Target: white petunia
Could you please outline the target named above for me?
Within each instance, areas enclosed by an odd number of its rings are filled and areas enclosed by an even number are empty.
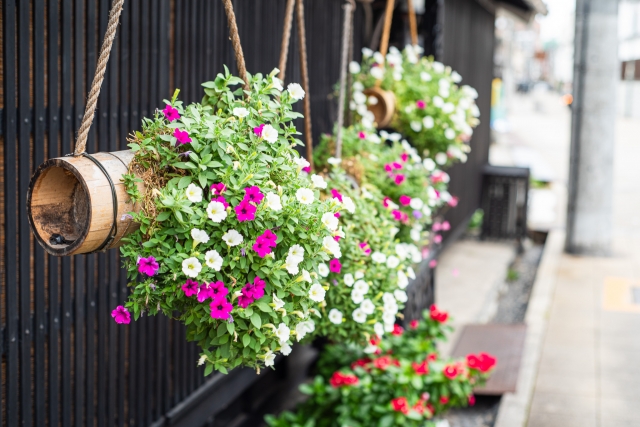
[[[366,47],[363,47],[361,51],[364,58],[368,58],[372,56],[374,52],[370,49]]]
[[[207,235],[206,231],[195,228],[193,228],[190,234],[194,241],[194,246],[200,243],[207,243],[210,239],[208,233]]]
[[[206,208],[206,212],[208,216],[213,222],[218,223],[222,222],[227,217],[227,213],[224,206],[221,202],[215,201],[211,201]]]
[[[362,116],[363,115],[368,111],[367,106],[364,104],[359,104],[361,105],[357,105],[356,110],[357,113]]]
[[[408,285],[408,279],[406,274],[402,271],[398,271],[397,274],[397,284],[400,289],[405,289]]]
[[[420,241],[421,237],[421,230],[418,228],[413,228],[410,232],[410,238],[414,241],[416,242]]]
[[[322,214],[321,221],[322,223],[328,230],[333,231],[337,230],[339,224],[339,220],[338,219],[333,213],[329,212]]]
[[[439,165],[444,165],[447,163],[448,159],[448,157],[446,153],[444,153],[440,152],[435,155],[435,162]],[[447,131],[453,131],[453,130],[449,128]],[[445,133],[446,135],[446,130]]]
[[[299,272],[299,268],[298,266],[300,262],[300,259],[296,257],[289,255],[285,258],[285,262],[283,266],[291,275],[297,275]]]
[[[223,259],[216,250],[210,250],[205,253],[205,262],[208,267],[213,269],[219,272],[221,268],[223,263]]]
[[[294,244],[296,245],[291,246],[288,252],[288,255],[298,260],[298,263],[302,261],[304,258],[305,249],[299,244]]]
[[[352,316],[355,322],[359,323],[363,323],[366,322],[367,316],[367,314],[362,311],[362,310],[358,308],[353,311]]]
[[[383,64],[385,61],[385,59],[383,55],[379,52],[375,52],[373,55],[373,60],[374,58],[375,63],[379,64]]]
[[[343,319],[343,315],[341,311],[337,309],[334,308],[329,311],[328,318],[331,323],[338,325],[342,323]]]
[[[364,272],[360,270],[355,273],[355,278],[356,280],[364,278]]]
[[[368,298],[364,299],[360,305],[360,309],[366,314],[369,315],[373,314],[375,310],[375,306],[372,301]]]
[[[394,295],[397,301],[402,302],[400,303],[404,303],[408,300],[407,293],[403,290],[398,289],[394,291]]]
[[[406,259],[408,255],[408,251],[405,244],[401,243],[398,243],[395,247],[395,251],[397,256],[402,260]]]
[[[379,144],[381,143],[381,139],[377,134],[373,133],[372,133],[367,136],[367,140],[375,144]]]
[[[387,259],[387,267],[390,268],[396,268],[399,264],[400,266],[400,261],[397,256],[391,255]]]
[[[442,110],[445,114],[449,114],[453,112],[455,109],[455,107],[453,103],[447,102],[442,106]]]
[[[284,307],[285,303],[284,301],[279,298],[274,294],[273,293],[272,299],[274,306],[275,309],[278,310]]]
[[[444,101],[441,97],[437,96],[434,96],[432,102],[435,107],[442,108],[443,104],[444,106]]]
[[[296,326],[296,337],[297,341],[301,341],[307,333],[311,332],[313,332],[309,330],[309,325],[305,321],[298,323]]]
[[[243,118],[249,115],[249,111],[246,108],[242,107],[237,107],[233,108],[233,115],[234,115],[240,118]]]
[[[330,236],[326,236],[323,240],[323,249],[334,256],[336,258],[340,258],[342,254],[341,253],[340,246],[338,242],[332,237]]]
[[[373,77],[378,80],[382,79],[384,76],[384,70],[381,66],[371,67],[370,73],[372,76]]]
[[[442,87],[441,85],[438,92],[441,97],[445,99],[449,98],[450,94],[450,91],[448,87]],[[444,105],[443,107],[443,112],[444,110]],[[449,112],[453,111],[453,109],[450,111]],[[446,107],[446,104],[445,105]]]
[[[352,301],[356,304],[360,304],[364,299],[364,294],[356,289],[353,289],[351,293],[351,297]]]
[[[306,270],[303,269],[302,271],[301,280],[306,282],[311,283],[312,281],[310,273]]]
[[[288,343],[284,342],[286,343],[281,343],[281,352],[284,356],[288,356],[291,352],[292,350],[291,346]]]
[[[282,210],[282,206],[280,196],[272,192],[266,194],[266,206],[275,211],[279,211]]]
[[[444,133],[445,137],[450,140],[452,140],[455,138],[456,134],[455,130],[451,128],[447,128]]]
[[[309,298],[313,301],[318,303],[324,301],[326,292],[324,288],[318,283],[316,283],[311,286],[309,293]]]
[[[284,90],[283,89],[282,81],[278,78],[274,76],[273,78],[272,76],[272,83],[273,87],[280,91]]]
[[[275,336],[279,339],[280,343],[284,343],[288,341],[290,337],[290,329],[286,324],[282,323],[280,323],[278,327],[274,332]]]
[[[380,252],[376,251],[371,255],[371,259],[376,263],[382,263],[386,262],[386,255]]]
[[[385,324],[385,327],[387,324],[391,324],[392,326],[392,331],[393,329],[393,325],[395,322],[396,317],[395,314],[389,313],[385,313],[384,315],[383,313],[382,319]],[[387,330],[386,327],[385,330]]]
[[[187,187],[186,192],[186,196],[188,200],[194,203],[198,203],[202,201],[202,198],[203,190],[195,184],[192,183]]]
[[[363,352],[366,354],[373,354],[379,351],[379,347],[370,343],[363,349]]]
[[[293,160],[294,164],[295,162],[299,171],[306,167],[310,166],[310,164],[305,158],[301,157],[295,157]]]
[[[434,61],[432,65],[433,69],[438,73],[443,73],[445,69],[445,65],[440,62],[436,61]]]
[[[426,157],[423,161],[423,165],[424,167],[427,171],[431,171],[435,170],[436,166],[436,165],[433,159],[427,158]]]
[[[348,196],[343,196],[342,206],[351,214],[355,213],[356,207],[352,199]]]
[[[456,83],[458,83],[462,81],[462,77],[458,72],[454,71],[453,71],[451,75],[452,80]]]
[[[224,240],[227,244],[227,245],[232,247],[235,246],[239,245],[243,240],[243,236],[238,232],[234,229],[232,229],[228,231],[222,236],[222,240]]]
[[[273,143],[277,141],[278,137],[278,132],[272,125],[268,124],[263,127],[261,135],[263,139],[270,143]]]
[[[264,360],[265,362],[265,366],[269,367],[274,365],[275,358],[275,354],[270,350],[268,350],[265,355]]]
[[[355,281],[353,275],[350,273],[348,273],[343,276],[343,280],[346,286],[351,287],[354,283]]]
[[[325,189],[327,188],[327,184],[323,177],[319,175],[316,174],[312,174],[310,178],[312,182],[314,188],[318,188]]]
[[[357,91],[353,93],[353,100],[356,104],[357,105],[362,105],[366,104],[367,100],[367,96],[362,93],[362,92]]]
[[[385,303],[383,306],[383,313],[390,313],[395,315],[399,310],[399,308],[396,301],[394,300],[393,302]]]
[[[352,86],[354,91],[358,91],[362,92],[364,89],[364,85],[360,82],[354,82]]]
[[[369,286],[367,282],[363,280],[360,279],[354,283],[354,285],[353,289],[358,292],[362,293],[363,295],[367,293],[369,290]]]
[[[323,277],[327,277],[328,276],[330,272],[329,268],[326,264],[322,263],[318,265],[318,274]]]
[[[416,279],[416,275],[414,269],[412,267],[408,267],[407,270],[407,276],[411,279]]]
[[[287,89],[293,99],[297,101],[298,100],[302,99],[305,95],[305,91],[303,89],[299,84],[295,83],[292,83],[287,86]]]
[[[392,240],[399,231],[399,228],[395,227],[391,227],[389,231],[390,233],[390,238],[391,236]]]
[[[422,123],[419,121],[411,121],[410,124],[411,129],[415,132],[420,132],[422,129]]]
[[[421,72],[420,75],[421,79],[426,82],[430,81],[432,80],[432,76],[427,72]]]
[[[393,73],[393,77],[395,81],[401,81],[402,79],[402,73],[398,71],[396,71]]]
[[[305,188],[301,188],[296,191],[296,197],[299,202],[306,205],[311,204],[314,200],[314,193],[311,189]]]
[[[182,270],[185,275],[189,277],[193,278],[197,277],[201,270],[202,266],[198,259],[194,257],[186,258],[182,263]]]
[[[412,198],[410,203],[410,207],[415,210],[419,210],[423,207],[424,203],[423,200],[417,197],[413,197],[415,198]]]
[[[423,119],[422,123],[425,129],[430,129],[434,127],[434,118],[430,116],[425,116]]]
[[[402,135],[399,133],[395,132],[390,134],[389,133],[388,138],[389,140],[394,142],[398,142],[402,139]]]
[[[328,163],[334,166],[340,165],[341,161],[343,161],[339,158],[331,157],[330,156],[327,160]]]
[[[378,98],[374,96],[369,96],[367,100],[368,105],[377,105],[379,102]]]
[[[374,331],[378,337],[382,337],[383,336],[385,331],[383,326],[380,322],[376,322],[374,325]]]
[[[384,304],[396,303],[395,302],[395,298],[392,293],[386,292],[383,295],[382,299]]]

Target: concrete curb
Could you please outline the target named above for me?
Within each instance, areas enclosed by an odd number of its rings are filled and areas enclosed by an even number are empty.
[[[517,391],[513,393],[508,393],[503,396],[494,427],[525,427],[528,419],[529,409],[533,395],[543,342],[547,327],[549,311],[555,286],[559,259],[563,251],[565,234],[563,230],[551,230],[548,235],[542,259],[535,280],[526,314],[525,321],[528,327],[523,356],[518,379]]]

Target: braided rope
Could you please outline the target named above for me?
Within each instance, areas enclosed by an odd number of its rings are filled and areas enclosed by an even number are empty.
[[[382,33],[380,49],[380,52],[385,58],[388,51],[390,32],[393,15],[395,4],[395,0],[387,0],[386,10],[385,13],[383,33]]]
[[[343,26],[340,78],[340,87],[338,105],[338,117],[336,141],[335,157],[339,159],[341,158],[342,145],[342,129],[344,121],[345,97],[347,78],[347,65],[349,50],[349,42],[351,34],[352,16],[355,5],[354,0],[348,0],[348,2],[343,6],[345,11]]]
[[[310,94],[308,71],[308,69],[305,23],[304,14],[304,0],[297,0],[297,21],[299,40],[300,62],[302,86],[306,94],[303,101],[304,103],[304,121],[306,140],[306,154],[307,160],[310,164],[310,168],[313,169],[313,147],[312,126],[311,117]]]
[[[244,56],[240,40],[236,19],[231,0],[222,0],[226,12],[228,25],[230,33],[230,38],[235,54],[239,76],[245,82],[244,87],[246,91],[250,90]]]
[[[284,23],[279,64],[279,68],[280,72],[278,76],[280,80],[284,81],[285,77],[289,47],[290,38],[293,18],[293,13],[295,2],[297,0],[287,0],[285,12],[285,19]]]
[[[124,0],[113,0],[107,28],[97,64],[96,71],[88,98],[86,108],[75,145],[74,156],[78,156],[86,151],[86,145],[89,131],[92,124],[100,92],[114,39],[115,37],[120,15],[124,4]]]
[[[415,10],[413,6],[413,0],[407,0],[408,13],[409,17],[409,21],[411,40],[412,45],[415,46],[418,44],[418,39],[417,26]]]

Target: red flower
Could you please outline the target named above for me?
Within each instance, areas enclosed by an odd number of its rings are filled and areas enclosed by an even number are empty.
[[[473,354],[469,354],[466,358],[466,362],[468,367],[472,369],[476,369],[480,370],[481,365],[481,361],[479,357]]]
[[[435,409],[434,406],[430,403],[429,402],[426,406],[427,409],[430,413],[432,417],[435,413]]]
[[[425,360],[420,363],[414,362],[412,362],[412,366],[416,374],[421,375],[425,375],[429,373],[429,369],[428,362],[429,361]]]
[[[432,353],[428,354],[427,359],[429,362],[436,361],[438,357],[437,353],[433,352],[435,353]]]
[[[404,414],[408,414],[410,410],[410,408],[406,397],[399,397],[391,400],[391,404],[394,411],[401,412]]]
[[[435,320],[441,323],[443,323],[447,321],[448,317],[448,313],[443,311],[439,311],[436,305],[434,303],[430,308],[430,315],[431,319]]]
[[[457,366],[453,365],[446,365],[444,369],[443,370],[443,374],[448,378],[452,380],[456,378],[458,376],[459,372]]]
[[[417,320],[412,320],[410,323],[410,328],[415,330],[416,329],[417,329],[419,325],[419,321]]]
[[[381,340],[377,335],[375,336],[369,340],[370,344],[376,346],[380,344]]]
[[[442,396],[440,399],[440,403],[444,405],[445,405],[449,402],[449,398],[446,396]]]
[[[403,334],[404,330],[401,326],[397,325],[394,325],[394,330],[393,328],[392,334],[395,336],[400,336]]]
[[[498,360],[494,357],[486,353],[481,353],[479,354],[480,362],[481,363],[480,368],[479,368],[481,372],[487,372],[493,368],[496,364]]]
[[[412,409],[418,413],[421,414],[427,409],[422,400],[418,400],[418,402],[414,405]]]
[[[475,395],[472,394],[468,396],[468,402],[469,406],[474,406],[476,401]]]
[[[392,360],[390,356],[383,356],[378,358],[373,361],[374,366],[378,369],[385,370],[392,364]]]
[[[337,388],[343,386],[349,386],[357,384],[359,380],[355,375],[351,374],[344,374],[340,372],[334,372],[334,373],[329,381],[332,387]]]
[[[351,364],[351,369],[355,369],[357,367],[362,367],[366,369],[367,365],[371,362],[371,359],[367,358],[363,358],[357,360]]]

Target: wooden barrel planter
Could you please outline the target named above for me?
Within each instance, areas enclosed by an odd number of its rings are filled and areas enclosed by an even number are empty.
[[[377,103],[374,104],[368,103],[368,108],[373,114],[378,128],[384,128],[389,125],[395,112],[395,105],[396,99],[394,93],[390,91],[384,90],[377,86],[375,86],[365,90],[363,92],[368,98],[372,96],[377,99]]]
[[[128,171],[128,166],[135,155],[131,150],[108,153],[55,158],[48,160],[37,169],[31,180],[27,196],[27,207],[29,224],[39,244],[50,254],[56,256],[63,256],[95,252],[105,250],[119,246],[121,238],[139,227],[127,213],[139,211],[139,206],[132,204],[121,179]],[[138,186],[143,189],[142,182]]]

